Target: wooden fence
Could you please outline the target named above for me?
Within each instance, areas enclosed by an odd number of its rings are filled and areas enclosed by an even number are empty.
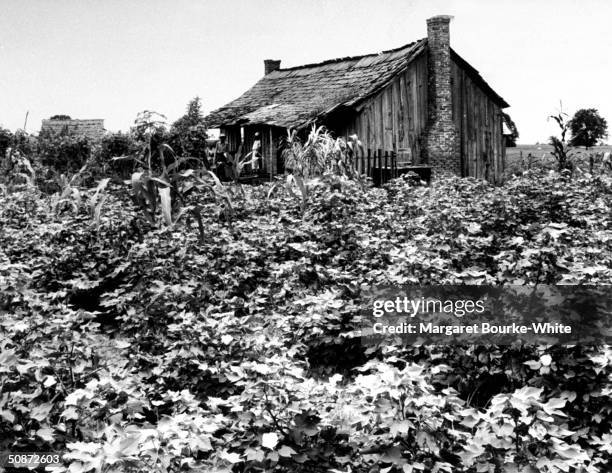
[[[394,151],[385,151],[381,149],[376,150],[368,149],[352,158],[355,168],[360,174],[371,178],[375,186],[381,186],[393,179],[410,172],[416,173],[422,181],[429,182],[431,177],[431,167],[424,165],[414,165],[409,161],[404,159],[398,158],[398,154]],[[240,181],[244,183],[264,182],[272,180],[269,174],[260,172],[258,175],[245,175],[241,176]],[[224,173],[222,180],[228,180]]]
[[[359,173],[372,178],[375,185],[379,186],[398,176],[397,155],[394,151],[384,151],[381,149],[375,150],[367,149],[367,152],[363,153],[359,156],[355,156],[355,167]]]
[[[409,172],[414,172],[418,174],[422,180],[429,182],[431,175],[431,168],[428,166],[418,165],[414,166],[411,162],[398,160],[398,154],[394,151],[384,151],[381,149],[376,150],[368,149],[367,152],[355,157],[355,165],[358,172],[372,178],[374,185],[380,186],[393,179]]]

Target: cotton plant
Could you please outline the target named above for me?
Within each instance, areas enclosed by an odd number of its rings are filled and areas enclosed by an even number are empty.
[[[567,424],[558,421],[568,417],[563,410],[568,400],[565,396],[542,399],[544,389],[527,386],[508,394],[499,394],[491,399],[490,407],[483,413],[474,408],[467,408],[461,412],[462,419],[459,423],[473,432],[460,456],[467,467],[476,466],[478,471],[487,471],[492,473],[502,466],[507,471],[526,472],[567,472],[570,468],[590,472],[597,472],[601,471],[587,450],[583,449],[576,441],[582,435],[578,432],[570,430]]]

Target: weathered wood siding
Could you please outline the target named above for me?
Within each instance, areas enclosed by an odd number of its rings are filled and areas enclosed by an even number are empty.
[[[280,150],[282,142],[286,135],[286,130],[282,128],[263,125],[250,125],[242,128],[238,126],[226,127],[221,129],[226,135],[229,151],[232,153],[240,153],[243,157],[252,150],[254,139],[255,132],[260,132],[263,160],[262,167],[267,173],[271,169],[274,174],[278,172]]]
[[[451,66],[452,70],[453,105],[453,118],[459,131],[462,168],[462,175],[486,179],[492,182],[501,182],[503,176],[505,159],[505,148],[502,131],[502,109],[487,96],[477,84],[453,61]]]
[[[347,136],[356,132],[365,147],[374,150],[379,149],[398,152],[399,161],[407,159],[416,164],[422,164],[421,150],[423,133],[427,125],[427,56],[423,55],[411,63],[405,71],[399,74],[393,82],[376,95],[364,103],[357,115],[346,124],[332,129],[339,136]],[[493,182],[500,182],[504,172],[505,150],[502,132],[502,109],[490,99],[476,83],[456,64],[452,61],[453,115],[459,134],[462,168],[462,175],[488,179]]]
[[[399,159],[411,160],[415,163],[420,163],[421,149],[421,136],[425,128],[427,120],[427,58],[425,54],[416,59],[387,86],[376,95],[365,102],[356,116],[344,125],[332,130],[339,136],[346,136],[356,133],[366,149],[393,151],[399,152]]]
[[[220,131],[226,135],[226,141],[229,151],[232,152],[236,151],[240,145],[241,141],[241,134],[240,127],[236,126],[232,126],[230,127],[222,127]]]

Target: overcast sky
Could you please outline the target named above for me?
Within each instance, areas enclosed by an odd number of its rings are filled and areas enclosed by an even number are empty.
[[[489,83],[512,106],[507,110],[518,125],[521,143],[544,142],[555,129],[547,117],[559,109],[559,100],[570,115],[579,108],[597,108],[608,121],[612,120],[612,69],[609,55],[612,50],[612,2],[605,0],[456,0],[171,0],[1,0],[0,27],[0,125],[12,129],[23,127],[25,115],[29,111],[27,130],[37,133],[42,119],[55,114],[67,114],[75,118],[104,118],[107,130],[128,130],[138,112],[147,109],[165,114],[171,121],[181,116],[192,96],[201,96],[206,112],[224,104],[241,94],[263,75],[263,58],[281,59],[283,68],[343,56],[358,55],[394,48],[427,35],[425,19],[436,14],[452,14],[451,41],[453,48],[477,69]]]

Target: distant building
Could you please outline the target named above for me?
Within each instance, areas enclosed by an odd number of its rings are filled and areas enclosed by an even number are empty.
[[[68,133],[79,136],[83,136],[94,140],[102,137],[106,131],[104,127],[104,119],[44,119],[42,121],[41,132],[64,133]]]
[[[427,21],[428,37],[393,50],[363,56],[334,59],[320,63],[282,69],[278,60],[264,60],[265,75],[254,86],[237,99],[212,112],[206,119],[209,126],[220,128],[226,135],[230,150],[250,149],[256,132],[260,132],[264,165],[273,173],[282,172],[282,145],[288,129],[304,129],[314,123],[324,125],[337,136],[347,136],[356,133],[367,149],[389,151],[407,155],[412,163],[431,166],[434,172],[450,172],[458,175],[479,177],[497,181],[502,179],[505,157],[502,110],[509,105],[484,80],[479,73],[450,47],[449,16],[436,16]]]

